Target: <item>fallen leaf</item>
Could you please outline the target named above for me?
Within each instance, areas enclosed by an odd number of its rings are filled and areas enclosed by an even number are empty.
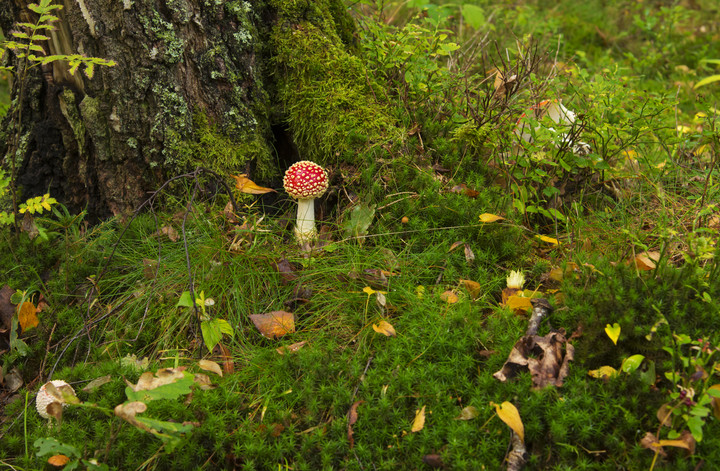
[[[559,241],[557,239],[553,238],[543,235],[535,235],[536,238],[544,242],[549,243],[553,245],[559,245]]]
[[[411,427],[411,432],[415,433],[416,432],[420,431],[424,428],[425,422],[425,412],[426,406],[423,406],[420,410],[416,410],[416,414]]]
[[[448,250],[448,252],[452,252],[454,250],[458,247],[464,244],[464,242],[462,241],[457,241],[453,243]]]
[[[39,324],[39,320],[36,314],[36,308],[34,304],[30,302],[24,302],[18,309],[18,321],[23,331],[23,332],[37,326]]]
[[[463,408],[459,416],[453,420],[470,420],[476,418],[479,414],[478,409],[473,406],[467,406]]]
[[[475,255],[471,248],[470,247],[468,243],[464,244],[464,252],[467,264],[471,264],[473,263],[475,259]]]
[[[459,298],[456,293],[454,293],[451,289],[440,294],[440,299],[444,301],[449,304],[454,304],[458,302]]]
[[[297,277],[291,264],[286,258],[283,258],[273,264],[280,275],[282,285],[285,285],[293,282]]]
[[[510,401],[506,401],[499,405],[492,402],[490,404],[495,407],[498,417],[514,431],[524,443],[524,426],[517,409]]]
[[[247,178],[246,174],[231,175],[236,181],[235,187],[242,193],[253,194],[257,195],[260,194],[265,194],[270,192],[274,192],[276,191],[270,188],[262,187],[256,184],[251,180]]]
[[[213,352],[219,355],[223,362],[223,370],[225,374],[230,374],[234,373],[234,362],[230,350],[222,344],[218,343]]]
[[[509,296],[505,305],[509,308],[514,311],[522,311],[526,312],[532,310],[531,298],[521,296],[513,295],[514,296]]]
[[[177,242],[178,241],[180,237],[178,233],[173,227],[168,225],[169,226],[164,226],[157,232],[161,235],[164,235],[168,237],[169,240],[173,242]]]
[[[659,262],[661,256],[659,252],[653,252],[644,252],[636,256],[634,260],[636,268],[641,271],[647,271],[655,269],[657,262]]]
[[[202,390],[211,390],[216,388],[212,383],[208,375],[201,373],[195,373],[193,376],[193,380],[196,385]],[[189,404],[190,399],[192,395],[189,395],[187,401],[185,402]]]
[[[276,351],[281,355],[283,355],[296,352],[304,346],[307,342],[306,341],[302,341],[300,342],[294,343],[290,345],[277,348]]]
[[[460,281],[464,286],[467,290],[472,298],[476,299],[480,296],[481,292],[481,285],[475,281],[462,279]]]
[[[221,377],[223,376],[223,372],[219,364],[213,361],[203,359],[198,361],[198,365],[201,369],[215,373]]]
[[[396,336],[396,332],[393,326],[385,320],[382,320],[378,323],[372,325],[373,330],[378,333],[382,334],[389,337],[393,337]]]
[[[17,367],[15,367],[9,372],[4,375],[4,387],[11,393],[13,393],[20,389],[24,383],[21,375]]]
[[[605,331],[608,336],[615,345],[617,345],[617,341],[621,332],[621,328],[619,324],[615,323],[611,326],[610,324],[606,324]]]
[[[515,377],[520,371],[527,370],[531,373],[534,388],[539,389],[549,385],[562,386],[564,378],[569,374],[569,362],[574,359],[574,346],[566,341],[564,330],[551,332],[543,337],[535,335],[525,335],[514,345],[502,369],[492,375],[503,383]]]
[[[81,389],[85,392],[90,392],[98,388],[103,385],[108,383],[112,381],[112,375],[106,375],[95,379],[89,382],[86,386]]]
[[[347,434],[350,445],[350,449],[354,447],[354,436],[353,438],[354,432],[352,426],[357,422],[358,418],[357,410],[360,404],[364,403],[366,401],[361,400],[354,402],[348,413],[348,427]]]
[[[500,220],[505,219],[502,217],[497,215],[486,213],[482,213],[479,217],[480,222],[487,223],[491,223]]]
[[[440,454],[428,454],[424,456],[422,461],[427,465],[433,468],[444,468],[445,465]]]
[[[595,378],[601,379],[605,379],[613,377],[619,375],[618,371],[614,368],[610,366],[603,366],[595,370],[588,371],[588,375]]]
[[[654,434],[650,432],[646,432],[645,436],[640,440],[640,446],[644,448],[649,449],[659,454],[664,457],[668,456],[659,444],[658,440]]]
[[[712,397],[712,403],[714,411],[714,415],[716,419],[720,420],[720,398],[716,397]],[[716,384],[708,388],[708,390],[719,391],[720,391],[720,384]]]
[[[285,311],[273,311],[266,314],[253,314],[249,316],[262,335],[271,339],[276,339],[295,331],[294,315],[292,313]]]
[[[51,465],[57,467],[61,467],[66,465],[71,460],[68,456],[60,454],[52,456],[46,461]]]

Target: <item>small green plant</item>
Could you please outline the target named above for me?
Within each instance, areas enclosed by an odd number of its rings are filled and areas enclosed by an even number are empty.
[[[211,298],[206,298],[203,291],[193,300],[191,293],[188,290],[182,293],[176,307],[182,307],[199,309],[200,319],[200,324],[203,340],[210,352],[219,344],[223,334],[227,334],[232,338],[234,334],[233,328],[227,320],[221,319],[214,319],[209,316],[206,308],[214,305],[215,301]]]
[[[696,83],[694,86],[696,89],[714,82],[720,81],[720,74],[715,74],[704,78]],[[720,65],[720,59],[705,59],[701,62],[703,62],[711,64]]]

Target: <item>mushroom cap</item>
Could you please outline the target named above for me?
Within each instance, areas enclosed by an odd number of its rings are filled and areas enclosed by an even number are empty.
[[[309,161],[299,161],[292,165],[285,173],[283,181],[284,187],[286,191],[291,197],[299,199],[313,199],[322,196],[328,188],[329,183],[326,171],[319,165]]]
[[[47,412],[47,407],[54,402],[58,402],[64,405],[62,399],[59,399],[52,395],[46,390],[46,386],[48,383],[45,383],[38,392],[36,398],[36,408],[39,414],[44,418],[48,419],[51,417]],[[57,388],[65,386],[72,388],[68,383],[62,380],[51,380],[50,383]]]

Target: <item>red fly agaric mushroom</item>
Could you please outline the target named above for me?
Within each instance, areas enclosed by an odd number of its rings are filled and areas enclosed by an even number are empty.
[[[284,188],[289,195],[298,200],[297,224],[295,230],[296,238],[300,244],[305,244],[317,236],[314,220],[314,199],[323,195],[328,187],[328,175],[322,167],[310,161],[299,161],[291,166],[286,172],[283,180]]]

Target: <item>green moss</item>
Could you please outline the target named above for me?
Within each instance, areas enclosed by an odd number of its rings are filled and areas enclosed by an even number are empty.
[[[339,35],[332,13],[331,2],[278,1],[271,2],[282,16],[272,33],[274,55],[272,67],[277,85],[277,99],[303,157],[326,163],[331,160],[355,161],[361,149],[369,144],[400,139],[402,134],[389,112],[385,103],[377,98],[385,96],[374,82],[361,60],[348,52]]]
[[[208,167],[225,174],[236,172],[250,161],[254,160],[258,163],[256,175],[261,179],[272,175],[273,169],[269,162],[271,152],[267,145],[265,138],[259,131],[249,131],[233,133],[232,138],[208,120],[207,115],[201,112],[196,112],[193,117],[192,131],[187,135],[183,135],[171,130],[168,134],[167,146],[168,150],[168,163],[183,168],[192,167],[200,165]]]

